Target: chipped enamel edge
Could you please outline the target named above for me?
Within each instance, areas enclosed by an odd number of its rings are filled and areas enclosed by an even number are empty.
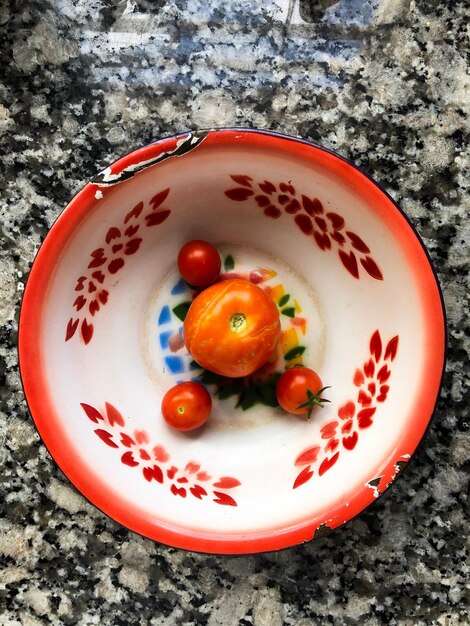
[[[209,131],[189,133],[177,140],[175,149],[169,151],[165,151],[154,157],[128,166],[114,174],[110,166],[91,179],[91,183],[101,187],[107,187],[115,185],[125,181],[131,178],[136,174],[155,164],[172,157],[180,157],[199,146],[205,139],[208,135]]]
[[[382,486],[382,481],[385,476],[385,473],[380,474],[376,477],[366,482],[364,486],[369,488],[373,490],[374,496],[376,498],[380,497],[392,484],[402,469],[402,466],[408,463],[411,457],[411,454],[402,454],[393,462],[393,466],[395,469],[394,473],[386,484]]]

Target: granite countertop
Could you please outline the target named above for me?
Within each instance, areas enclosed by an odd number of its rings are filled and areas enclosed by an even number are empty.
[[[466,74],[465,3],[433,0],[265,0],[115,0],[4,0],[0,5],[0,166],[2,174],[0,213],[0,385],[0,622],[2,626],[71,625],[110,625],[306,626],[314,624],[413,625],[468,625],[469,585],[469,338],[468,315],[469,207],[465,175],[470,169],[463,142],[468,126],[469,82]],[[34,254],[59,212],[90,177],[116,157],[159,136],[185,129],[225,125],[250,126],[278,130],[318,141],[352,159],[383,184],[404,209],[424,239],[439,274],[448,314],[449,344],[447,375],[435,418],[411,466],[387,494],[347,526],[309,544],[272,554],[238,557],[214,557],[172,549],[132,534],[92,507],[64,478],[39,440],[24,401],[17,365],[17,325],[22,292]]]

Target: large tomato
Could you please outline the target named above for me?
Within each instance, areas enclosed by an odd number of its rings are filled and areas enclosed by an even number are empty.
[[[227,377],[241,377],[251,374],[265,363],[274,352],[280,333],[279,311],[269,296],[259,287],[245,280],[239,279],[231,279],[213,285],[198,295],[191,305],[184,323],[184,335],[186,347],[196,362],[206,369]]]

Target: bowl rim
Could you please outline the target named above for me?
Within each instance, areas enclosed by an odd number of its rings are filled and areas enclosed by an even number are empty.
[[[87,205],[89,211],[95,200],[96,184],[93,177],[76,193],[54,221],[39,248],[32,263],[25,287],[20,309],[18,336],[18,355],[20,379],[30,415],[41,440],[55,464],[75,489],[89,502],[108,517],[141,536],[181,549],[211,554],[251,554],[288,548],[314,539],[335,528],[342,527],[375,503],[395,482],[395,476],[382,491],[376,493],[366,486],[354,493],[364,496],[352,507],[343,507],[345,513],[343,522],[336,520],[331,524],[313,522],[300,528],[289,527],[285,532],[274,529],[246,536],[240,535],[234,536],[221,534],[216,537],[199,536],[153,524],[151,533],[147,528],[143,529],[137,524],[121,520],[127,517],[120,506],[110,508],[80,488],[80,481],[60,451],[54,448],[40,429],[40,414],[36,410],[37,402],[36,393],[26,378],[39,363],[30,364],[28,348],[31,338],[28,325],[37,313],[34,299],[31,295],[36,275],[52,232],[59,221],[65,220],[76,207]],[[115,160],[101,173],[112,167],[125,168],[137,155],[141,157],[151,152],[153,147],[197,134],[233,135],[244,133],[285,140],[310,147],[334,157],[352,168],[355,174],[362,176],[380,191],[404,219],[421,248],[432,274],[437,291],[443,326],[442,364],[435,398],[424,429],[410,453],[409,462],[415,456],[429,429],[436,410],[443,385],[447,359],[448,341],[447,319],[443,294],[436,270],[424,243],[412,222],[381,184],[348,159],[334,151],[315,142],[271,130],[239,127],[222,127],[193,131],[185,131],[155,139],[148,143],[129,152]],[[403,473],[401,466],[395,474]],[[49,268],[49,279],[54,272]]]

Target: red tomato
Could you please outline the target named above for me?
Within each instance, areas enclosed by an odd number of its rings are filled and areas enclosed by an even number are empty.
[[[195,240],[187,243],[182,247],[178,255],[178,268],[181,275],[190,285],[201,287],[207,286],[215,282],[220,274],[221,266],[221,261],[220,256],[216,248],[207,242],[199,240]]]
[[[174,386],[167,392],[163,398],[161,408],[164,419],[169,425],[178,430],[183,431],[189,431],[197,428],[201,426],[207,421],[212,407],[212,403],[210,395],[206,388],[200,384],[193,382],[184,382]]]
[[[279,379],[277,384],[276,391],[277,399],[281,407],[289,413],[300,415],[306,413],[310,419],[313,409],[317,406],[322,407],[324,402],[330,402],[321,397],[322,392],[329,387],[322,387],[322,382],[318,374],[311,369],[306,367],[298,366],[284,372]]]
[[[259,287],[246,280],[238,279],[231,279],[212,285],[196,297],[190,307],[184,323],[184,335],[186,347],[195,361],[205,368],[226,377],[238,377],[247,376],[262,366],[273,355],[280,332],[279,311],[270,297]]]

